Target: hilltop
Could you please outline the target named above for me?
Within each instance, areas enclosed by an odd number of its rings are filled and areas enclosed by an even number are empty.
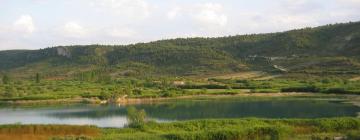
[[[87,74],[96,73],[106,74],[113,78],[125,76],[140,76],[144,77],[153,76],[187,76],[220,75],[243,72],[254,71],[261,72],[272,75],[282,75],[282,77],[298,77],[305,74],[315,76],[321,76],[325,75],[346,77],[353,80],[360,72],[360,22],[327,25],[313,28],[307,28],[275,33],[230,36],[226,37],[208,38],[182,38],[127,45],[86,45],[60,46],[37,50],[16,50],[0,51],[0,70],[2,74],[6,73],[18,78],[28,78],[37,73],[41,73],[46,79],[64,79],[78,77],[82,77]]]

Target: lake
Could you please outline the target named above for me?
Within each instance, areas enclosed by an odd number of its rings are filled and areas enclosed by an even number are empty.
[[[124,127],[127,122],[126,113],[127,115],[127,107],[134,106],[138,109],[144,109],[150,119],[162,122],[169,121],[199,119],[224,118],[240,118],[249,117],[272,118],[311,118],[355,116],[360,112],[360,108],[351,104],[347,104],[337,100],[317,99],[306,98],[304,99],[275,99],[266,99],[222,98],[220,99],[184,99],[164,101],[150,104],[130,105],[125,106],[119,105],[65,105],[41,107],[4,107],[0,108],[0,124],[12,124],[16,123],[27,124],[70,124],[83,125],[87,124],[102,127]]]

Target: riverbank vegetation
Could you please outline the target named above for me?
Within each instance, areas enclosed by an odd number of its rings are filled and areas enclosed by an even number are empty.
[[[248,119],[215,120],[198,120],[181,122],[167,123],[147,123],[140,129],[129,128],[121,129],[105,129],[104,138],[113,139],[153,139],[176,140],[223,140],[246,139],[269,139],[273,140],[282,139],[331,139],[334,137],[343,137],[350,136],[359,138],[360,130],[360,120],[353,118],[320,119],[284,119],[280,120],[262,119],[253,119]]]
[[[334,118],[312,119],[265,119],[247,118],[245,119],[223,119],[201,120],[184,121],[165,123],[158,123],[151,121],[140,125],[142,126],[135,125],[130,125],[126,128],[99,128],[91,126],[75,126],[53,125],[6,125],[0,126],[0,138],[16,138],[18,137],[32,135],[35,139],[40,137],[56,139],[94,139],[105,140],[109,139],[134,140],[220,140],[253,140],[257,139],[280,140],[284,139],[302,140],[306,140],[310,139],[315,140],[323,140],[337,138],[346,138],[350,140],[356,140],[360,138],[360,120],[356,118]]]
[[[9,78],[5,78],[7,83],[0,84],[0,101],[4,102],[13,101],[35,101],[68,100],[74,102],[100,102],[100,100],[115,100],[119,98],[149,98],[172,97],[186,96],[203,95],[232,95],[258,93],[285,93],[298,92],[321,93],[332,93],[344,95],[345,94],[360,94],[360,81],[353,81],[337,79],[288,80],[288,79],[254,80],[226,79],[217,79],[213,78],[206,80],[196,80],[187,78],[179,79],[172,78],[144,79],[129,78],[115,79],[105,82],[96,82],[69,80],[54,81],[48,80],[41,80],[27,81],[9,81]]]
[[[0,139],[5,140],[25,140],[23,139],[30,140],[47,140],[52,139],[56,140],[69,139],[69,140],[76,139],[86,140],[87,139],[91,139],[91,137],[95,137],[100,135],[101,133],[101,129],[94,126],[84,126],[62,125],[26,125],[16,124],[14,125],[0,125]]]

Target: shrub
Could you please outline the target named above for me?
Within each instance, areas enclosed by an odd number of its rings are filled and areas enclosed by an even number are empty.
[[[251,89],[250,92],[253,93],[277,93],[280,91],[277,89]]]
[[[342,131],[346,130],[359,129],[360,127],[360,121],[356,119],[338,119],[334,120],[328,119],[321,119],[323,120],[318,120],[316,123],[318,127],[319,127],[321,131],[331,131],[336,132],[342,130]]]
[[[142,91],[143,90],[136,88],[132,90],[132,93],[135,95],[142,95]]]
[[[307,86],[303,87],[293,87],[283,88],[282,87],[281,92],[320,92],[320,89],[315,86]]]
[[[146,120],[146,114],[145,110],[141,109],[143,110],[138,110],[134,107],[129,107],[127,110],[128,115],[127,113],[128,126],[132,128],[143,128],[144,124],[145,126]]]
[[[100,94],[99,99],[103,100],[107,100],[111,98],[111,94],[107,92],[102,91]]]
[[[342,88],[330,88],[326,90],[325,89],[324,93],[340,93],[344,94],[349,93],[346,89]]]
[[[347,135],[347,139],[350,140],[359,140],[360,138],[360,132],[358,131],[351,131],[353,132],[349,132]]]
[[[256,127],[250,129],[246,132],[238,130],[224,129],[213,131],[207,131],[189,132],[185,133],[185,132],[174,133],[165,135],[166,138],[170,140],[227,140],[248,139],[265,139],[276,140],[281,139],[282,135],[284,135],[285,131],[285,130],[275,127]]]
[[[203,88],[208,89],[228,89],[229,87],[225,85],[224,85],[209,84],[205,85],[185,85],[179,86],[179,88],[184,89],[205,89]]]
[[[176,96],[176,92],[171,90],[162,90],[160,94],[161,97],[172,97]]]

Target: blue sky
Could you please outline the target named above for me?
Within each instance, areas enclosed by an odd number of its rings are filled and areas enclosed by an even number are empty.
[[[141,0],[31,0],[0,0],[0,50],[17,49],[35,49],[61,45],[90,44],[125,44],[180,37],[211,37],[244,34],[274,32],[283,31],[296,28],[311,27],[327,24],[354,21],[360,21],[360,0],[250,0]]]

